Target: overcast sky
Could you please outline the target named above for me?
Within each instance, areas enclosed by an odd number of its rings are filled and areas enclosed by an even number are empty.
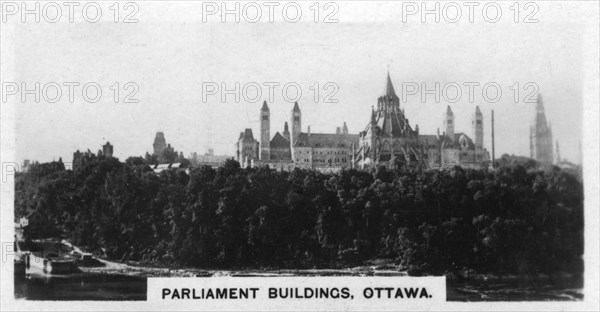
[[[252,83],[278,82],[274,99],[270,104],[272,118],[271,135],[283,130],[283,122],[289,120],[292,106],[281,95],[283,85],[292,81],[302,87],[302,97],[299,102],[303,117],[303,132],[309,124],[312,132],[332,132],[345,121],[351,133],[362,131],[368,122],[371,108],[383,91],[388,68],[397,92],[401,97],[402,83],[425,85],[430,88],[456,83],[462,86],[462,99],[454,104],[441,100],[436,104],[432,94],[423,103],[418,95],[409,96],[407,103],[400,103],[412,125],[418,124],[422,134],[435,134],[449,103],[454,111],[457,132],[471,133],[471,116],[478,104],[484,115],[485,146],[491,150],[490,114],[495,109],[496,129],[496,157],[505,153],[529,156],[529,131],[536,104],[523,102],[533,89],[523,90],[525,83],[534,82],[544,99],[547,117],[551,122],[555,141],[559,141],[561,157],[578,163],[582,124],[582,46],[585,30],[577,18],[585,14],[586,8],[557,2],[539,3],[538,24],[514,23],[509,3],[503,4],[503,16],[499,23],[488,23],[475,14],[475,23],[469,23],[464,16],[460,23],[421,23],[418,17],[411,17],[405,24],[401,20],[400,3],[384,3],[338,2],[337,23],[313,23],[307,3],[303,3],[303,19],[298,23],[288,23],[277,17],[275,23],[222,22],[213,17],[203,24],[201,5],[187,2],[177,3],[139,3],[138,24],[115,23],[108,17],[97,23],[3,23],[3,46],[8,42],[9,58],[3,58],[3,80],[32,83],[97,82],[104,92],[98,103],[86,103],[81,96],[81,86],[76,89],[75,102],[70,104],[65,93],[58,103],[26,101],[17,103],[15,114],[16,158],[49,161],[60,157],[69,162],[76,149],[97,151],[106,140],[115,146],[115,155],[121,159],[150,152],[156,131],[164,131],[167,142],[188,156],[190,152],[203,153],[209,145],[218,154],[235,155],[234,144],[240,132],[250,127],[259,138],[259,110],[263,99],[268,99],[266,86],[261,100],[255,103],[235,102],[232,95],[223,103],[218,94],[202,101],[202,83],[225,83],[231,88],[237,81],[242,86]],[[496,103],[489,103],[481,96],[481,85],[496,82],[502,89],[502,98]],[[123,103],[123,84],[133,82],[140,87],[134,97],[140,103]],[[340,87],[333,97],[340,103],[324,103],[324,98],[332,89],[322,90],[329,81]],[[476,82],[474,103],[470,103],[464,82]],[[119,103],[114,103],[110,85],[120,82]],[[519,82],[520,94],[516,104],[510,87]],[[316,104],[311,88],[316,82],[321,90]]]

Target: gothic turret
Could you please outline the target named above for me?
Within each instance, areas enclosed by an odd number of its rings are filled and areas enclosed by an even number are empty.
[[[290,134],[288,126],[288,123],[286,122],[285,121],[284,126],[283,137],[287,139],[288,140],[290,140]]]

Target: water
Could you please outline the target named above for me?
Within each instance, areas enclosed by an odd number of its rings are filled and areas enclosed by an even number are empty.
[[[455,281],[447,280],[447,301],[545,301],[574,301],[583,300],[583,280],[581,277],[577,278],[569,277],[542,278],[531,279],[524,277],[517,277],[515,278],[507,278],[490,281],[481,280]]]
[[[94,273],[89,272],[64,275],[50,275],[28,270],[26,274],[15,276],[15,297],[19,299],[34,300],[146,300],[147,284],[147,277],[118,274]],[[583,283],[582,278],[571,278],[567,277],[530,280],[526,278],[521,277],[491,280],[447,281],[447,301],[575,301],[583,299],[582,291]],[[220,271],[209,275],[217,276],[222,274],[233,276],[265,276],[265,272],[230,272]],[[275,272],[267,276],[290,275]],[[329,271],[325,270],[322,275],[339,275],[337,274],[328,274]],[[320,275],[317,271],[308,275]],[[304,275],[296,273],[292,275]],[[212,278],[210,277],[197,277],[201,278]]]
[[[65,275],[47,275],[34,273],[19,277],[15,276],[15,298],[19,299],[34,300],[146,300],[147,292],[147,281],[145,277],[109,274],[82,273]]]

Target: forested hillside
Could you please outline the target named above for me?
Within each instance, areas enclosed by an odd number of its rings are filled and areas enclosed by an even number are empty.
[[[88,159],[77,171],[66,170],[61,162],[37,164],[27,172],[16,175],[15,209],[17,218],[32,212],[32,222],[25,232],[29,237],[64,236],[77,245],[102,252],[110,259],[140,261],[162,265],[231,268],[335,267],[364,264],[367,260],[382,258],[393,259],[400,267],[414,271],[441,272],[467,268],[482,272],[521,272],[536,273],[565,271],[577,273],[582,271],[583,235],[583,187],[578,177],[557,168],[545,171],[505,165],[495,171],[465,170],[458,167],[444,171],[392,171],[382,168],[369,172],[349,170],[334,174],[324,174],[313,171],[278,172],[267,169],[242,169],[232,160],[217,170],[208,167],[192,168],[189,175],[182,171],[165,171],[157,175],[138,158],[130,158],[124,164],[113,158]]]

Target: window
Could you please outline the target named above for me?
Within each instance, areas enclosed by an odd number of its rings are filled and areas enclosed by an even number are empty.
[[[481,125],[482,124],[482,120],[477,120],[477,125]]]
[[[263,120],[268,120],[269,118],[269,116],[267,115],[263,115]]]
[[[299,121],[299,117],[297,116],[295,116],[294,119],[295,122],[298,122]]]

